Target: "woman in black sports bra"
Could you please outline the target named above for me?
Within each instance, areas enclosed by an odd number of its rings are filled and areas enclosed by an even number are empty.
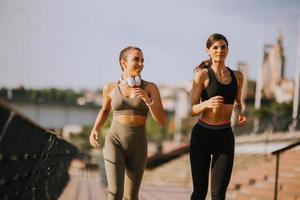
[[[192,131],[190,149],[190,158],[194,191],[191,196],[191,200],[205,200],[207,192],[210,167],[211,165],[211,198],[214,200],[223,200],[226,196],[226,192],[230,179],[233,165],[234,155],[234,147],[235,143],[230,121],[233,110],[237,117],[238,125],[242,125],[246,123],[246,118],[242,113],[241,96],[243,81],[243,74],[238,71],[234,71],[225,65],[225,61],[228,51],[228,41],[223,35],[215,33],[208,38],[206,45],[206,51],[211,59],[202,62],[199,66],[195,68],[195,76],[193,80],[193,85],[191,95],[191,112],[193,116],[200,115],[199,121],[197,122]]]
[[[100,110],[89,138],[91,146],[100,147],[99,143],[97,142],[98,134],[101,128],[105,122],[110,111],[113,110],[113,119],[109,130],[106,136],[103,151],[104,160],[108,185],[108,200],[120,200],[124,199],[131,200],[137,200],[140,186],[147,158],[147,140],[145,132],[145,126],[148,113],[149,111],[153,118],[158,124],[163,125],[166,118],[158,88],[154,83],[145,81],[140,78],[141,72],[144,66],[144,60],[142,50],[136,47],[131,46],[124,49],[120,52],[119,60],[122,71],[122,79],[115,83],[111,83],[106,85],[103,90],[103,102]]]

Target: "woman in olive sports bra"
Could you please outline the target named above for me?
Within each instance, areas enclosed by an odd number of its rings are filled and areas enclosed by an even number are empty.
[[[192,130],[190,146],[190,157],[193,185],[194,189],[190,199],[195,200],[205,200],[207,192],[210,167],[211,165],[211,196],[212,200],[224,200],[226,196],[226,191],[230,180],[234,157],[234,135],[232,131],[230,121],[233,109],[235,111],[238,124],[242,125],[246,123],[246,118],[242,113],[241,100],[241,96],[243,81],[243,74],[238,71],[233,71],[229,68],[225,66],[225,61],[228,51],[228,41],[222,34],[212,34],[208,39],[206,45],[206,50],[211,59],[201,63],[195,70],[195,76],[193,80],[193,86],[191,96],[191,110],[193,116],[201,114],[199,120]]]
[[[97,140],[101,128],[105,122],[111,109],[113,110],[113,120],[105,139],[105,144],[103,150],[104,159],[108,185],[108,200],[137,200],[140,186],[147,158],[147,141],[145,133],[145,125],[149,110],[154,120],[163,127],[166,117],[163,108],[159,91],[157,87],[154,83],[145,81],[140,79],[141,72],[144,66],[144,60],[142,50],[136,47],[131,46],[121,50],[119,60],[121,66],[122,72],[121,80],[116,83],[111,83],[104,86],[103,93],[103,103],[95,122],[89,138],[90,144],[94,147],[99,147],[100,145]]]

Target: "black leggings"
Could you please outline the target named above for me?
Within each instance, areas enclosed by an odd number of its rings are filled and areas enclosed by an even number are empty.
[[[202,122],[198,122],[193,128],[191,137],[190,152],[190,158],[192,173],[193,185],[194,189],[191,196],[191,200],[205,200],[208,188],[208,182],[210,163],[211,165],[211,194],[212,200],[224,200],[226,195],[226,191],[230,180],[233,164],[234,156],[234,143],[235,145],[234,135],[230,126],[230,124],[218,126],[214,126],[208,125]],[[211,162],[211,157],[212,159],[212,165]]]

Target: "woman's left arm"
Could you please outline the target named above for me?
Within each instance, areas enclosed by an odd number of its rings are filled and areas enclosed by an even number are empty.
[[[238,125],[244,125],[246,122],[246,117],[243,113],[243,109],[242,102],[241,97],[242,99],[242,92],[244,81],[244,77],[242,73],[238,71],[235,71],[235,75],[237,80],[238,88],[237,92],[237,96],[234,103],[234,108],[233,108],[235,113],[237,117],[238,123]]]
[[[153,83],[148,83],[144,90],[137,88],[135,92],[136,92],[136,96],[138,96],[144,100],[150,111],[153,118],[158,124],[162,126],[164,125],[166,120],[166,116],[164,111],[160,94],[157,86]]]
[[[147,91],[149,95],[149,101],[146,101],[147,106],[148,106],[152,116],[155,121],[162,126],[164,125],[166,120],[166,116],[164,111],[161,98],[160,93],[157,86],[153,83],[150,83],[148,86]]]

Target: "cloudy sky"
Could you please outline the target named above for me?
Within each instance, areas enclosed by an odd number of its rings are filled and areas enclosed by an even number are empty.
[[[226,64],[234,69],[239,61],[246,62],[249,66],[249,79],[256,79],[257,70],[261,63],[262,53],[262,48],[265,43],[275,43],[278,32],[282,32],[286,59],[286,77],[292,80],[295,71],[296,59],[298,26],[300,17],[300,0],[270,0],[266,1],[256,0],[247,1],[243,0],[213,0],[209,1],[195,0],[111,0],[107,1],[101,0],[0,0],[0,86],[13,87],[21,85],[37,88],[54,87],[79,89],[86,88],[91,89],[102,88],[105,83],[118,80],[121,73],[118,63],[118,55],[120,50],[129,45],[134,45],[144,49],[145,67],[143,73],[143,78],[161,84],[178,84],[192,79],[194,67],[207,57],[205,50],[205,44],[208,37],[211,33],[218,32],[223,34],[229,39],[229,54]]]

